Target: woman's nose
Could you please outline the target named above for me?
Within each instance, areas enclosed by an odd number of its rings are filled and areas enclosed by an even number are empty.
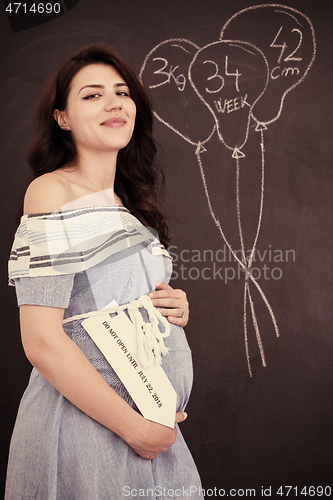
[[[109,96],[106,103],[106,110],[111,111],[109,110],[116,109],[121,109],[122,107],[122,101],[120,97],[117,94],[113,94]]]

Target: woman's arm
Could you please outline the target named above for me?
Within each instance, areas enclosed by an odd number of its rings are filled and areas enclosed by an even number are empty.
[[[32,305],[21,305],[20,310],[20,316],[22,340],[25,352],[29,360],[36,368],[57,390],[82,411],[117,434],[132,447],[137,454],[146,459],[153,459],[160,453],[166,451],[176,440],[176,430],[147,420],[130,407],[107,383],[97,371],[74,342],[67,336],[62,327],[64,309]],[[183,421],[186,417],[185,412],[177,412],[176,417],[176,422]]]

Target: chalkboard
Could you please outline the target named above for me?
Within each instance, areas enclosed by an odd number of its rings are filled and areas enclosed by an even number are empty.
[[[333,70],[331,58],[333,5],[330,0],[291,0],[285,4],[233,0],[169,0],[158,2],[149,0],[113,2],[81,0],[35,4],[37,12],[25,11],[33,2],[19,5],[5,1],[1,9],[1,153],[3,228],[1,242],[1,315],[2,319],[1,378],[2,394],[1,473],[4,480],[9,442],[19,402],[31,370],[21,347],[15,291],[7,286],[7,261],[15,229],[13,217],[16,203],[28,176],[25,154],[29,138],[33,108],[46,76],[63,57],[86,44],[104,40],[116,48],[135,69],[153,97],[155,116],[155,133],[161,148],[160,157],[165,169],[165,209],[170,218],[172,238],[169,249],[175,263],[171,286],[186,290],[192,310],[186,332],[194,359],[194,385],[188,409],[188,419],[181,427],[201,475],[206,497],[231,496],[282,497],[331,496],[333,449],[331,426],[333,413],[332,244],[333,187],[332,168],[333,107],[331,102]]]

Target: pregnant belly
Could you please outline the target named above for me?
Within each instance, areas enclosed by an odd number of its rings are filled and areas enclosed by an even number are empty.
[[[184,329],[175,325],[171,325],[170,334],[164,341],[169,350],[168,354],[163,356],[162,367],[174,388],[177,394],[177,411],[183,410],[187,404],[192,387],[193,379],[192,361],[191,352],[186,339]],[[136,406],[118,376],[84,329],[79,323],[75,321],[71,325],[71,332],[67,332],[100,374],[115,391],[133,407]]]

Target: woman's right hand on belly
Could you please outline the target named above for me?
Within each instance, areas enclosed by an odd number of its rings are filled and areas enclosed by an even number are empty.
[[[137,431],[133,441],[130,439],[126,441],[141,458],[152,460],[159,454],[167,451],[169,447],[175,443],[176,439],[177,431],[176,427],[172,428],[156,423],[146,419],[143,419],[142,425]],[[187,418],[187,414],[184,412],[176,412],[175,424],[183,421]]]

